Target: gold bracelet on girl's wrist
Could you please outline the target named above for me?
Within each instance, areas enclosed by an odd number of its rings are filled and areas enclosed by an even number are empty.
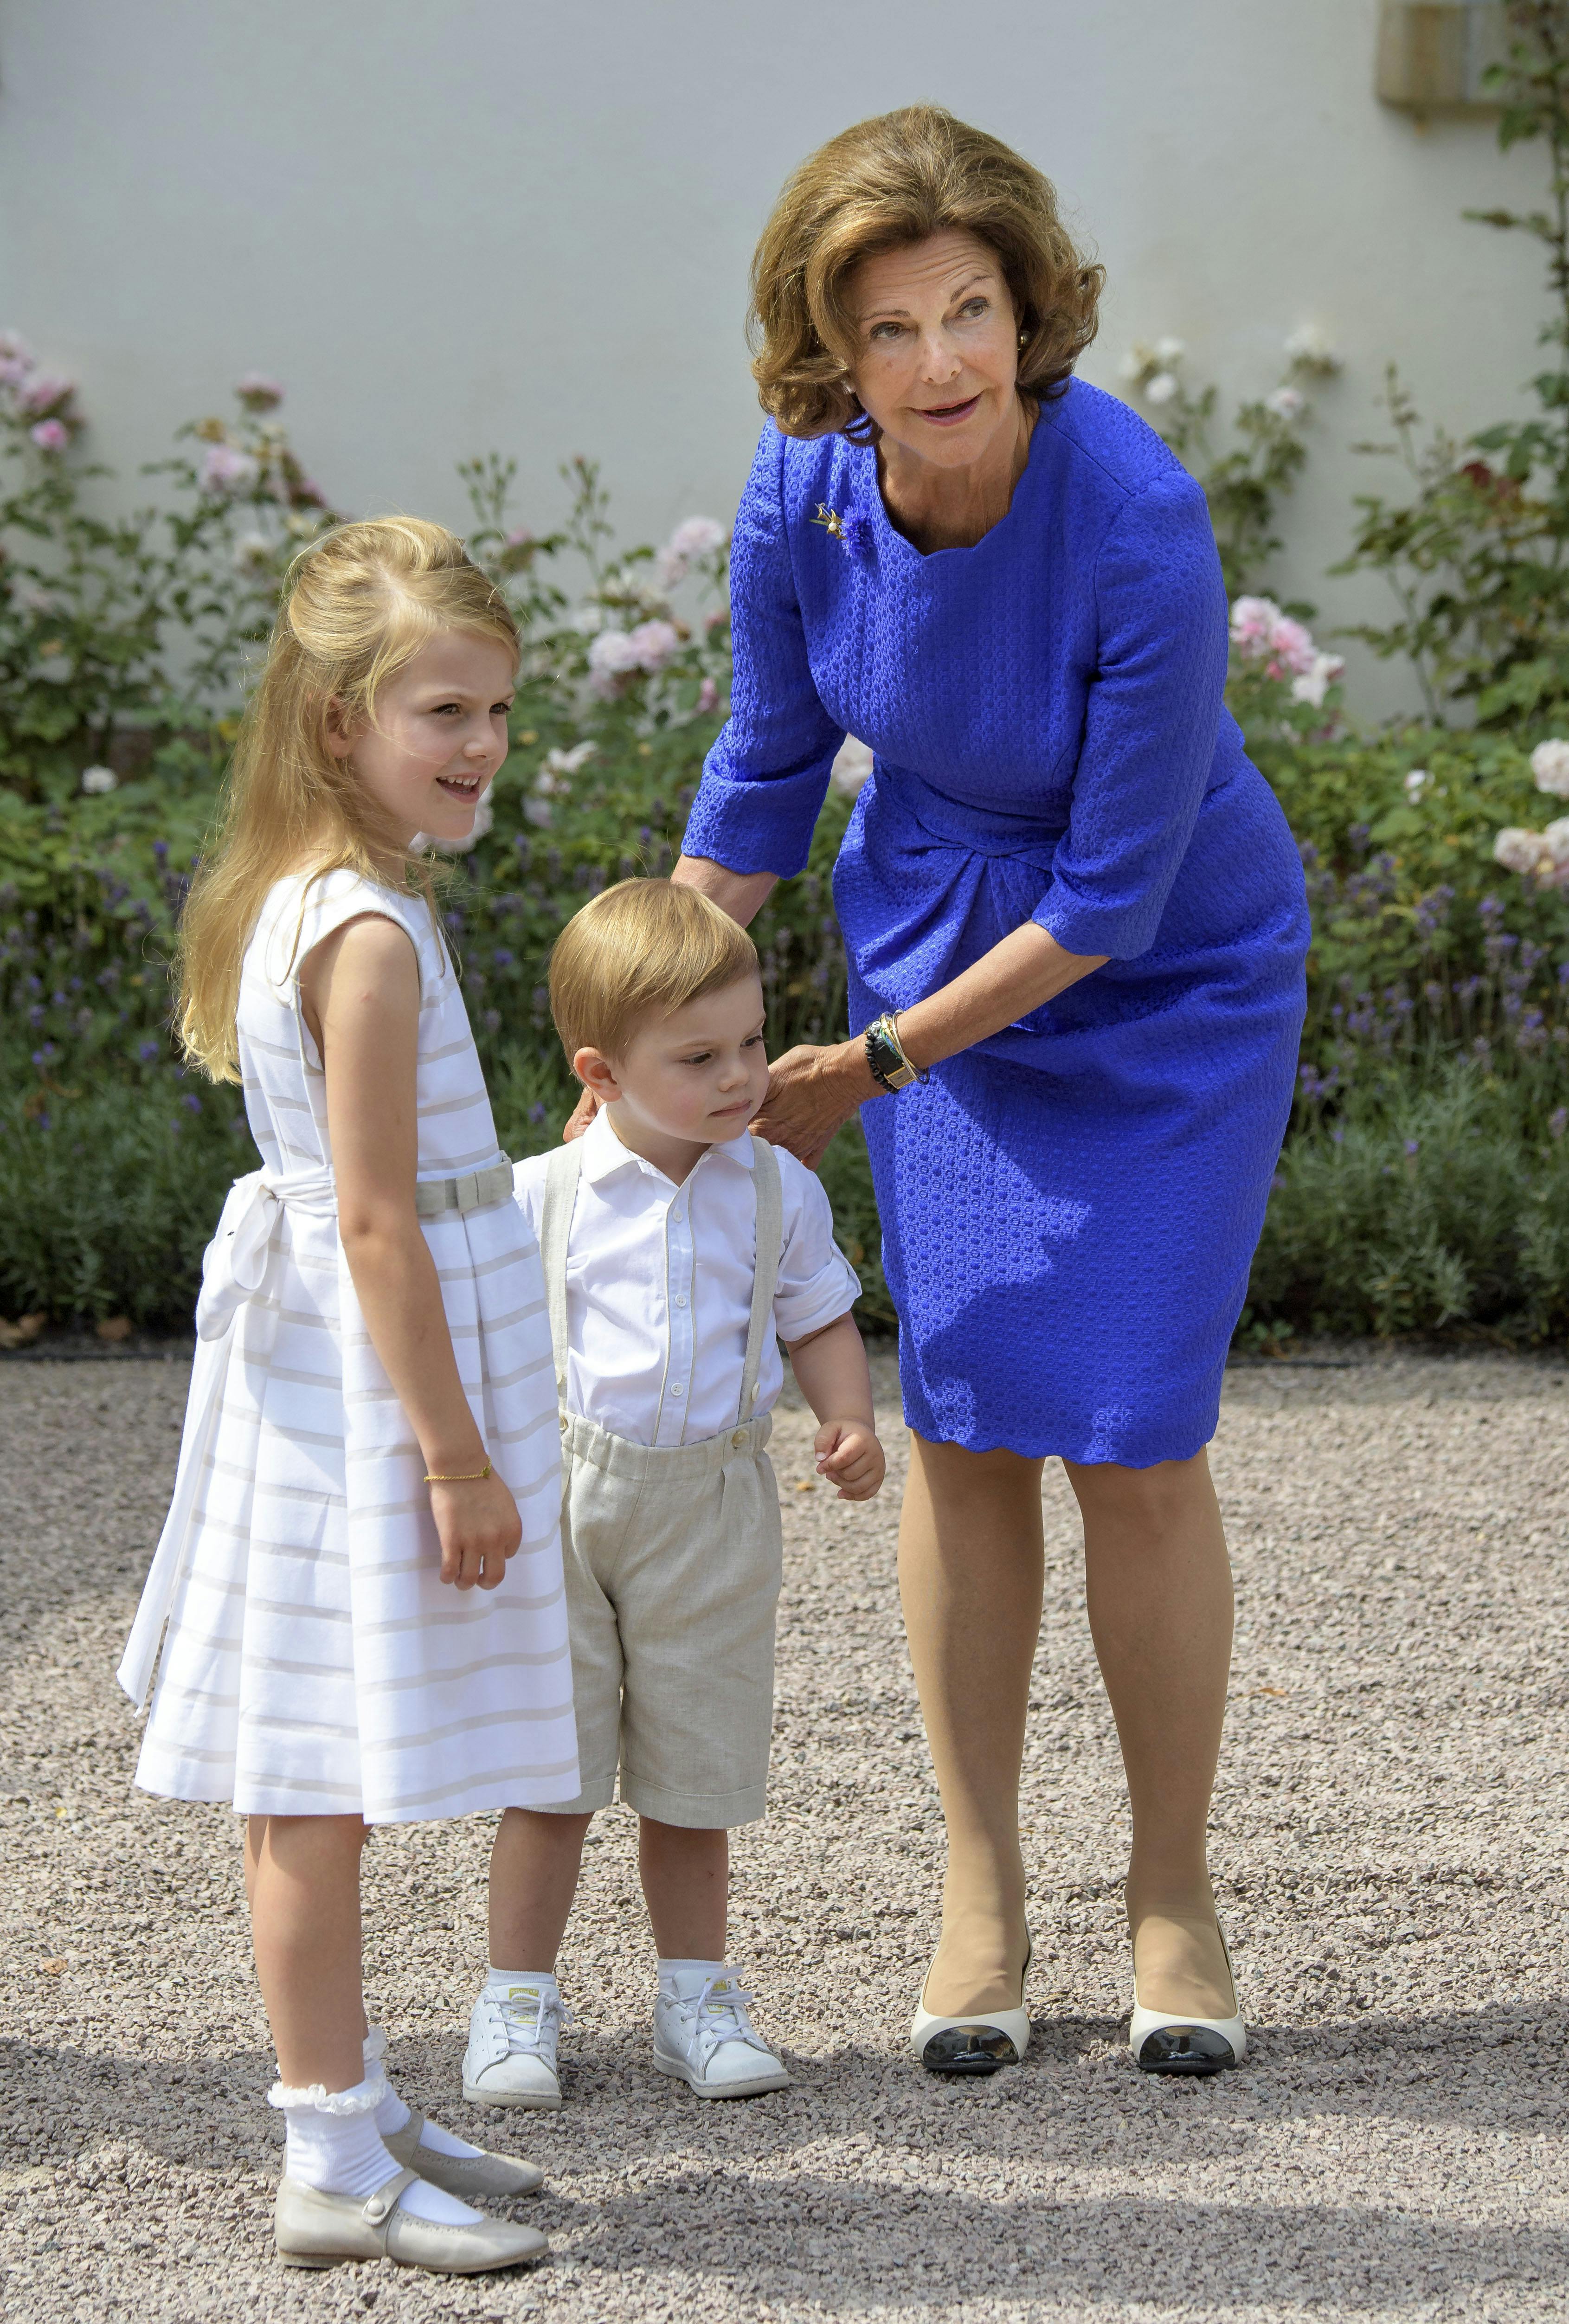
[[[493,1463],[487,1456],[482,1470],[471,1472],[426,1473],[423,1480],[426,1484],[484,1480],[493,1474]]]

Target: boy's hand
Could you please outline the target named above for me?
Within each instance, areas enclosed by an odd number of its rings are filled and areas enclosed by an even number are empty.
[[[824,1422],[814,1437],[817,1472],[839,1488],[838,1498],[853,1501],[868,1500],[879,1491],[887,1468],[883,1450],[872,1426],[862,1418]]]
[[[461,1589],[494,1589],[503,1578],[507,1562],[521,1545],[521,1525],[513,1496],[503,1479],[494,1472],[486,1479],[429,1486],[431,1507],[441,1546],[440,1581]]]

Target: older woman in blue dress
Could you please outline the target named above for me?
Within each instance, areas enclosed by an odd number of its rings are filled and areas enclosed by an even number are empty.
[[[1133,1817],[1126,1900],[1133,1957],[1132,2052],[1149,2070],[1210,2072],[1241,2059],[1246,2041],[1209,1881],[1204,1839],[1227,1687],[1233,1605],[1226,1545],[1204,1453],[1288,1107],[1303,1004],[1305,893],[1289,830],[1223,706],[1227,613],[1203,493],[1129,409],[1070,377],[1094,327],[1101,271],[1077,258],[1045,180],[1011,151],[935,108],[914,107],[854,127],[805,162],[781,197],[755,258],[756,374],[769,415],[734,530],[733,715],[708,759],[677,870],[744,922],[804,862],[835,754],[850,731],[876,754],[836,867],[835,896],[851,963],[852,1039],[780,1059],[761,1128],[808,1161],[862,1108],[879,1198],[913,1456],[899,1545],[903,1609],[948,1832],[943,1927],[911,2028],[916,2052],[932,2070],[989,2072],[1024,2051],[1030,1947],[1016,1799],[1043,1587],[1041,1464],[1061,1459],[1083,1513],[1089,1620],[1121,1738]]]

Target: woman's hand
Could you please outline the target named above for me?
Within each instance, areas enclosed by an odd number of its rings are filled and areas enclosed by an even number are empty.
[[[462,1591],[473,1588],[494,1589],[504,1577],[507,1562],[521,1543],[521,1526],[514,1498],[503,1480],[493,1471],[490,1477],[430,1486],[430,1502],[441,1548],[440,1580]]]
[[[881,1093],[866,1062],[863,1043],[854,1040],[828,1047],[797,1046],[771,1065],[766,1101],[752,1126],[755,1134],[786,1148],[814,1170],[835,1134],[853,1117],[863,1102]]]
[[[562,1134],[563,1144],[573,1142],[583,1136],[600,1108],[600,1101],[589,1088],[583,1087],[577,1105],[568,1120]]]

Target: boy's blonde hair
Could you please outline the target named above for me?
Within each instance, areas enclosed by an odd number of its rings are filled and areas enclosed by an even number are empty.
[[[347,728],[374,722],[379,691],[436,635],[455,631],[497,640],[515,660],[519,647],[517,626],[504,599],[456,536],[437,524],[395,516],[340,525],[294,559],[260,681],[244,715],[215,839],[204,853],[182,916],[178,960],[177,1023],[185,1054],[217,1081],[238,1080],[235,1018],[243,959],[265,896],[277,880],[300,868],[319,874],[346,867],[383,884],[401,858],[402,884],[430,893],[430,866],[410,855],[350,767],[328,747],[328,726],[335,716]]]
[[[697,890],[661,877],[621,881],[590,900],[569,920],[551,953],[549,974],[550,1010],[569,1065],[582,1047],[593,1047],[611,1061],[623,1056],[640,1019],[653,1011],[668,1012],[760,972],[756,947],[745,930]]]

